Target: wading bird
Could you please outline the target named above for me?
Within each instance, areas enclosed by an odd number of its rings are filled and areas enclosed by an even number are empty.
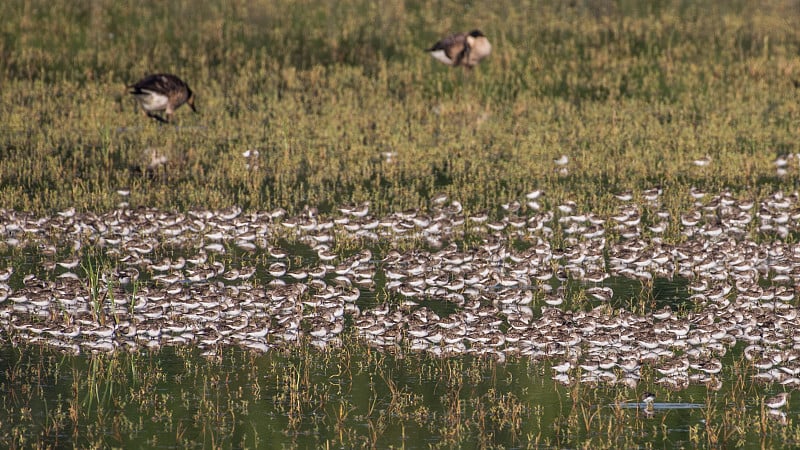
[[[777,395],[771,398],[765,400],[765,404],[768,408],[775,409],[783,407],[787,402],[789,394],[784,392]]]
[[[177,76],[170,74],[152,74],[129,86],[130,94],[134,95],[141,105],[147,115],[163,123],[168,123],[174,111],[185,103],[189,105],[193,112],[197,112],[194,103],[195,98],[194,94],[187,84]],[[165,111],[166,119],[156,113]]]
[[[491,53],[492,47],[487,38],[481,31],[476,29],[467,33],[460,33],[448,36],[439,41],[426,51],[430,53],[432,57],[445,64],[452,66],[463,66],[471,69]]]

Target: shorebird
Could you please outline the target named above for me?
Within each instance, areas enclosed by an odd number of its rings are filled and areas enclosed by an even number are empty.
[[[569,161],[569,157],[566,155],[561,155],[559,158],[554,160],[554,163],[558,166],[563,166],[567,165]]]
[[[656,394],[651,392],[645,392],[642,396],[642,402],[645,403],[645,408],[648,410],[653,410],[653,404],[656,397]]]
[[[194,94],[187,84],[177,76],[170,74],[152,74],[129,86],[130,94],[134,95],[141,105],[147,115],[163,123],[168,123],[174,111],[185,103],[189,105],[193,112],[197,112],[194,103],[195,98]],[[165,111],[166,119],[156,113]]]
[[[776,396],[766,399],[765,400],[765,404],[768,408],[773,409],[777,409],[783,407],[787,402],[789,394],[784,392],[776,395]]]
[[[481,31],[476,29],[466,33],[460,33],[448,36],[439,41],[426,51],[430,53],[432,57],[445,64],[452,66],[457,66],[461,65],[470,69],[476,65],[491,53],[492,47],[487,38]]]

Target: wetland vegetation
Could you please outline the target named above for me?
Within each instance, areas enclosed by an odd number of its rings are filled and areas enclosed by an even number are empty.
[[[800,6],[795,1],[753,2],[499,1],[490,6],[468,2],[264,1],[120,3],[10,0],[0,8],[0,251],[0,385],[3,393],[0,443],[8,448],[52,447],[530,447],[534,448],[793,447],[799,446],[800,328],[796,290],[800,283],[798,105],[800,74]],[[196,92],[198,115],[180,109],[168,126],[146,118],[124,87],[153,72],[178,73]],[[448,69],[422,51],[446,34],[478,27],[490,38],[494,53],[473,70]],[[763,399],[788,391],[789,404],[769,408]],[[656,393],[655,403],[639,403],[645,391]]]

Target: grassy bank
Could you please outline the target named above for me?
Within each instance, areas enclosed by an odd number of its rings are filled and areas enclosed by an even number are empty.
[[[496,2],[490,7],[459,2],[389,2],[380,8],[361,0],[338,2],[143,2],[138,8],[108,1],[82,3],[11,0],[0,5],[0,116],[0,206],[25,210],[110,209],[120,201],[117,189],[131,188],[130,204],[176,209],[240,205],[248,209],[331,207],[344,202],[370,200],[378,213],[426,205],[431,194],[444,191],[471,210],[494,208],[537,187],[547,192],[546,202],[573,201],[602,212],[612,192],[630,189],[636,193],[661,184],[667,202],[686,203],[690,186],[712,190],[728,188],[745,198],[795,186],[797,159],[780,178],[773,163],[777,156],[797,152],[798,94],[792,81],[800,78],[800,32],[796,28],[800,8],[790,2],[659,2],[648,6],[637,2]],[[178,73],[197,91],[200,115],[179,109],[176,126],[161,126],[143,116],[123,86],[159,70]],[[444,67],[421,51],[446,33],[480,27],[494,44],[494,54],[471,73]],[[570,156],[565,174],[552,162],[562,155]],[[712,163],[701,167],[692,162],[706,156]],[[168,162],[148,167],[153,159]]]

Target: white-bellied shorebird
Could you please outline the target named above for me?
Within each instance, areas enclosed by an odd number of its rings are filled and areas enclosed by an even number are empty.
[[[773,409],[777,409],[783,407],[787,402],[789,394],[785,392],[780,393],[773,397],[765,399],[764,403],[768,408]]]

